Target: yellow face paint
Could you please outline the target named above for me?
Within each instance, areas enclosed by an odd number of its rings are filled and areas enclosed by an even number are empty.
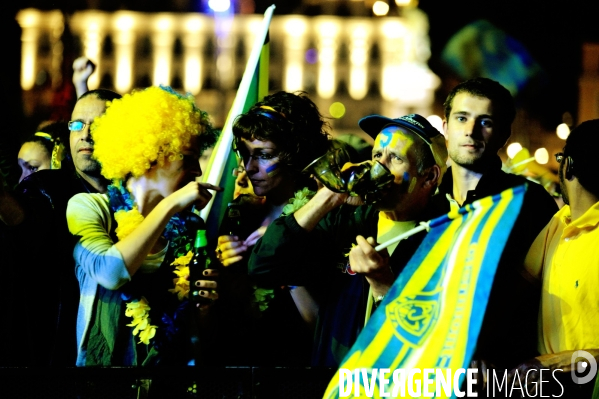
[[[400,136],[401,135],[390,132],[383,131],[377,135],[375,146],[377,146],[381,148],[391,147],[395,147]]]
[[[410,184],[408,188],[408,193],[412,193],[416,185],[417,181],[416,177],[412,177],[410,181]]]
[[[387,148],[392,149],[397,149],[402,156],[406,155],[408,150],[413,144],[413,139],[403,134],[399,128],[395,127],[389,127],[384,129],[376,136],[374,147],[378,149],[383,149]]]

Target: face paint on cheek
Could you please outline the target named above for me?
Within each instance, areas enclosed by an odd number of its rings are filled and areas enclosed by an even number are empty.
[[[417,181],[416,177],[412,177],[410,184],[408,188],[408,193],[412,193],[416,185]]]
[[[266,172],[269,177],[272,177],[276,175],[280,172],[280,165],[278,162],[271,165],[266,168]]]
[[[407,171],[405,172],[404,173],[402,177],[402,183],[408,181],[410,177],[410,175]]]

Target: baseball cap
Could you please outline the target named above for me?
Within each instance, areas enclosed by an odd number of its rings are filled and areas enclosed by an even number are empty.
[[[381,115],[373,114],[360,119],[358,123],[361,129],[372,137],[376,139],[377,135],[387,126],[397,126],[405,128],[422,138],[428,144],[430,148],[436,163],[441,170],[441,175],[437,183],[440,184],[441,180],[447,169],[447,164],[448,154],[444,136],[425,118],[418,114],[411,114],[393,119]]]

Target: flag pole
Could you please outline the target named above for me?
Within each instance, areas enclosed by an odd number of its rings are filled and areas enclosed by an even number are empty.
[[[257,66],[259,61],[263,44],[268,34],[270,24],[275,7],[274,3],[265,12],[261,28],[255,39],[253,47],[247,62],[245,71],[220,136],[215,146],[202,179],[202,182],[218,185],[223,175],[226,165],[226,161],[231,150],[233,138],[232,129],[233,122],[236,117],[244,112],[245,101]],[[200,216],[206,221],[214,202],[215,196],[213,196],[206,206],[200,212]]]
[[[426,222],[423,222],[418,226],[393,238],[375,247],[375,251],[379,252],[380,251],[400,241],[420,232],[424,230],[429,230],[430,221]]]

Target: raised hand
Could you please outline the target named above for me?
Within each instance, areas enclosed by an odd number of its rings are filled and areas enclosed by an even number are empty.
[[[180,189],[176,191],[167,197],[172,202],[174,213],[179,212],[194,205],[198,209],[203,209],[208,203],[212,197],[210,190],[215,191],[222,191],[222,188],[208,183],[202,183],[195,181],[189,183]]]
[[[88,80],[91,75],[95,70],[96,66],[93,62],[86,57],[83,56],[76,59],[73,63],[73,72],[72,81],[75,87],[77,94],[77,99],[83,94],[88,91]]]

